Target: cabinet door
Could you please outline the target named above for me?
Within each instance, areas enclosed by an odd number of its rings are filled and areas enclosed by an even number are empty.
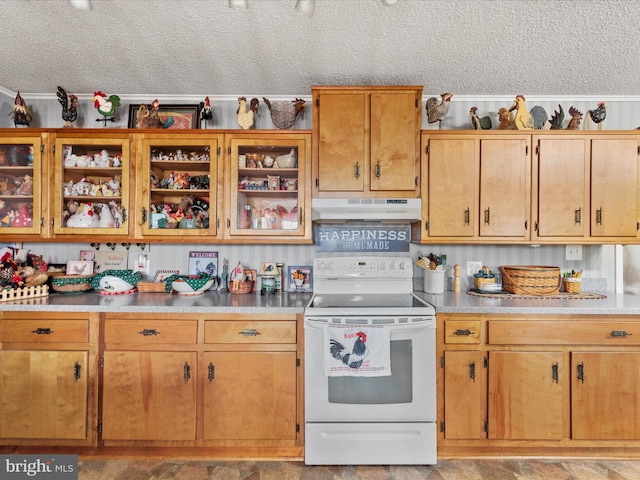
[[[5,438],[36,439],[85,439],[87,435],[87,373],[88,353],[84,351],[8,351],[0,351],[0,437]]]
[[[247,439],[295,440],[297,419],[296,412],[296,352],[205,352],[204,363],[207,374],[204,389],[204,438],[208,440]]]
[[[137,155],[141,173],[137,190],[138,226],[142,237],[155,238],[179,237],[183,242],[185,237],[215,237],[218,232],[218,204],[221,203],[218,170],[218,163],[221,139],[214,134],[202,135],[197,134],[187,135],[166,134],[145,137],[140,143],[139,151]]]
[[[484,426],[486,415],[486,398],[487,386],[483,352],[477,351],[446,351],[445,356],[444,383],[445,397],[444,413],[445,431],[445,439],[481,439],[486,437]]]
[[[317,114],[316,128],[318,132],[317,142],[318,188],[319,192],[364,192],[364,180],[368,161],[369,149],[367,133],[368,117],[368,96],[366,92],[319,93],[315,107]]]
[[[6,241],[10,243],[16,240],[16,236],[24,234],[29,235],[39,235],[43,232],[44,222],[43,206],[46,205],[46,199],[48,182],[43,172],[42,149],[42,137],[38,134],[37,136],[17,135],[6,136],[0,137],[0,238],[7,236]]]
[[[638,411],[638,400],[640,396],[640,384],[637,379],[640,371],[640,353],[636,352],[615,353],[611,352],[572,352],[571,357],[572,378],[571,383],[571,430],[573,439],[606,440],[640,439],[640,415]]]
[[[639,186],[638,173],[638,140],[636,136],[623,138],[593,139],[591,143],[592,152],[591,157],[591,237],[636,237],[638,233],[638,194]]]
[[[195,440],[196,430],[196,352],[168,352],[150,351],[140,352],[108,351],[104,353],[102,437],[106,440]]]
[[[563,354],[559,352],[501,352],[491,351],[489,355],[489,382],[488,411],[489,439],[523,440],[562,439],[564,434],[563,409]]]
[[[126,236],[130,233],[128,219],[130,198],[129,181],[131,177],[129,151],[129,137],[125,134],[93,134],[56,136],[53,163],[55,169],[54,188],[54,205],[52,213],[54,235],[82,235],[94,237],[96,235],[119,235]]]
[[[425,138],[428,155],[428,177],[427,193],[428,197],[428,236],[433,237],[470,237],[474,235],[477,220],[475,204],[478,193],[476,140],[472,138],[451,139],[431,138]]]
[[[536,171],[534,173],[534,212],[535,226],[533,235],[539,237],[567,237],[582,238],[588,235],[589,227],[589,142],[587,138],[538,138],[536,143],[537,155]]]
[[[480,147],[480,236],[527,240],[529,236],[528,229],[528,221],[530,209],[530,173],[529,142],[528,137],[497,139],[481,139]]]
[[[380,93],[372,93],[370,100],[371,121],[370,132],[370,158],[369,181],[371,191],[417,191],[419,184],[419,132],[421,124],[420,107],[420,96],[415,92],[406,92]]]
[[[310,134],[240,135],[230,137],[228,143],[230,179],[228,183],[230,191],[226,222],[230,236],[275,237],[311,237],[311,225],[306,225],[305,218],[306,193],[308,180],[307,171],[310,149]]]

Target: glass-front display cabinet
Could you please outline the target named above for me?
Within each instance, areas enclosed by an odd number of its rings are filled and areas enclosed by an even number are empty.
[[[53,154],[53,162],[55,170],[54,187],[54,209],[52,213],[53,229],[54,235],[92,235],[127,236],[129,232],[128,220],[130,197],[129,183],[131,175],[130,170],[129,135],[112,130],[107,131],[98,130],[73,133],[56,133]]]
[[[42,157],[43,145],[43,133],[27,134],[18,130],[13,130],[9,133],[0,132],[0,238],[10,241],[15,241],[17,236],[24,235],[41,235],[44,230],[43,198],[46,198],[46,189],[42,189],[42,179],[44,178]]]
[[[218,160],[220,153],[221,135],[199,132],[146,136],[140,140],[138,159],[142,167],[137,189],[140,236],[147,238],[217,236],[219,231],[217,214],[220,188],[218,177]]]
[[[230,138],[228,150],[230,166],[229,170],[231,178],[228,186],[230,194],[227,224],[229,236],[272,237],[276,236],[280,239],[306,237],[311,238],[310,226],[305,224],[305,205],[308,201],[305,193],[309,182],[308,173],[308,162],[310,158],[310,135],[302,133],[283,133],[236,135]]]

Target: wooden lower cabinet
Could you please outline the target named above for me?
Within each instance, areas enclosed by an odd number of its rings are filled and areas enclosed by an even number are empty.
[[[640,316],[583,315],[579,316],[438,314],[438,354],[440,358],[438,416],[440,427],[438,450],[440,457],[491,455],[507,455],[640,456],[640,413],[637,407],[640,396]]]
[[[83,446],[96,446],[97,440],[97,352],[98,314],[86,314],[48,312],[46,316],[35,313],[1,312],[0,317],[0,445]]]

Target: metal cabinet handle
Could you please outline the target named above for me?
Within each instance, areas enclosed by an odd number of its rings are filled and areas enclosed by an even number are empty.
[[[474,382],[475,382],[476,376],[476,366],[475,362],[471,362],[469,365],[469,378]]]
[[[458,329],[454,331],[454,335],[459,336],[459,335],[464,336],[468,336],[472,334],[472,332],[468,329]]]
[[[488,225],[489,223],[490,225],[490,210],[491,209],[487,208],[484,213],[484,223]]]
[[[252,336],[254,337],[260,334],[256,329],[244,329],[238,334],[245,336]]]
[[[142,210],[142,216],[141,220],[142,224],[145,224],[147,221],[147,211],[145,207],[143,207]]]
[[[127,213],[126,208],[122,208],[122,223],[126,222],[127,220]]]
[[[186,363],[185,361],[184,368],[184,377],[185,385],[190,380],[191,376],[191,368],[187,361]]]
[[[601,207],[596,210],[596,223],[601,225],[602,223],[602,207]]]
[[[53,333],[53,330],[49,328],[38,328],[32,331],[32,333],[34,333],[38,335],[49,335]]]
[[[581,208],[579,208],[575,210],[575,223],[577,224],[581,224]]]
[[[209,383],[213,383],[212,382],[215,378],[215,366],[211,361],[208,366],[208,379]]]
[[[376,178],[380,178],[381,174],[381,170],[380,163],[378,162],[375,167],[375,174]]]
[[[583,383],[584,383],[584,365],[582,362],[577,365],[577,379]]]
[[[359,164],[357,161],[356,164],[354,166],[354,176],[357,180],[359,178],[360,174],[360,169]]]
[[[81,377],[81,365],[77,362],[75,362],[74,367],[74,383],[78,383],[77,382]]]
[[[552,379],[556,382],[554,383],[559,383],[559,372],[558,368],[559,366],[557,362],[552,365]]]
[[[612,330],[610,334],[612,338],[613,337],[622,337],[631,336],[632,334],[623,330]]]
[[[469,225],[470,223],[470,209],[469,207],[465,210],[464,215],[464,220],[466,225]]]
[[[144,336],[155,336],[159,335],[159,332],[155,329],[144,329],[141,331],[137,333],[140,334]]]

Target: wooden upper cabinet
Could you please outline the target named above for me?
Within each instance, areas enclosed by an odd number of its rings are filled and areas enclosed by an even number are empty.
[[[533,205],[532,209],[533,227],[532,238],[563,237],[582,238],[589,235],[589,180],[590,176],[589,159],[589,138],[582,137],[556,136],[552,137],[536,136],[533,143],[537,160],[534,164],[533,173]]]
[[[414,198],[420,195],[419,169],[422,87],[312,87],[313,101],[313,157],[314,197],[327,197],[339,195],[350,197],[365,195],[371,197],[394,196],[404,198]]]
[[[638,238],[639,206],[638,196],[639,192],[639,137],[631,135],[600,138],[594,138],[591,143],[591,236],[599,238],[603,237]]]

